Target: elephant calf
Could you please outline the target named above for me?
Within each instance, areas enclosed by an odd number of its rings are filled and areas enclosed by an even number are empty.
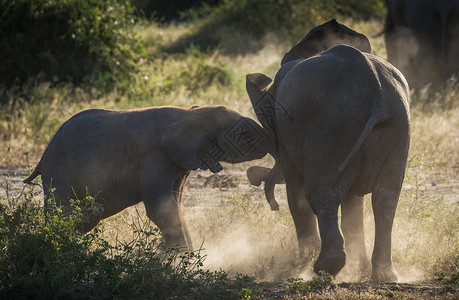
[[[55,198],[58,205],[69,206],[70,199],[83,199],[88,193],[96,197],[96,201],[102,208],[101,212],[89,218],[89,223],[84,226],[83,231],[87,232],[97,225],[99,221],[115,214],[126,208],[143,201],[148,217],[160,228],[167,244],[192,249],[191,241],[181,214],[180,202],[183,185],[191,170],[206,169],[216,173],[223,169],[220,162],[237,163],[264,157],[274,144],[266,139],[263,129],[252,120],[222,106],[214,106],[185,109],[174,107],[157,107],[137,110],[117,111],[94,109],[81,112],[73,116],[61,126],[51,141],[34,171],[23,183],[29,183],[41,173],[45,199]]]

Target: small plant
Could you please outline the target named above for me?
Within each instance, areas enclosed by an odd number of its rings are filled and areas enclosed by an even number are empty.
[[[331,285],[332,281],[336,279],[332,276],[328,275],[322,275],[314,277],[309,281],[305,281],[301,278],[291,278],[287,279],[288,285],[289,290],[303,295],[308,295],[313,292],[318,292],[326,287]]]
[[[240,295],[240,299],[251,299],[252,294],[253,296],[253,292],[252,290],[247,288],[243,288]]]

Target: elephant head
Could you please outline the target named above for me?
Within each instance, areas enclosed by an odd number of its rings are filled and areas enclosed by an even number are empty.
[[[370,53],[371,51],[371,47],[368,38],[364,35],[357,32],[339,23],[334,19],[314,28],[293,47],[285,54],[280,65],[283,65],[288,62],[300,59],[306,59],[331,48],[337,45],[344,44],[354,47],[360,50],[360,51]]]
[[[209,170],[216,173],[222,170],[220,162],[237,163],[263,158],[274,146],[274,142],[256,122],[233,111],[222,107],[192,107],[188,116],[173,123],[162,129],[161,136],[161,142],[162,148],[175,163],[185,169],[192,170],[200,169]]]

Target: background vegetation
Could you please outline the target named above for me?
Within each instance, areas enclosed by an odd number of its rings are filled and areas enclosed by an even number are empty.
[[[123,109],[161,105],[191,106],[221,104],[255,118],[245,90],[245,73],[262,72],[273,77],[285,52],[314,26],[333,18],[370,37],[373,53],[386,58],[383,37],[371,38],[383,27],[384,1],[249,0],[193,1],[158,1],[132,0],[131,5],[125,1],[0,0],[0,166],[34,166],[54,133],[63,122],[78,111],[89,108]],[[306,267],[297,265],[296,239],[283,188],[275,190],[282,207],[278,213],[271,213],[259,189],[247,186],[243,173],[250,163],[226,167],[228,174],[235,175],[237,187],[232,189],[207,188],[204,194],[197,176],[192,178],[184,193],[184,214],[196,245],[204,241],[201,251],[186,254],[164,249],[155,226],[146,221],[142,205],[133,207],[107,220],[93,233],[83,236],[73,226],[81,220],[81,211],[69,216],[56,209],[52,224],[44,226],[41,198],[36,189],[29,190],[19,198],[12,197],[7,184],[0,183],[6,192],[0,194],[0,297],[81,297],[83,289],[88,297],[104,298],[137,296],[162,298],[194,295],[198,298],[245,298],[261,296],[266,286],[254,283],[263,280],[283,282],[290,278],[290,291],[308,294],[317,288],[330,287],[330,278],[317,278],[308,283],[298,278],[312,278]],[[457,284],[458,264],[457,179],[459,175],[459,110],[457,81],[452,81],[441,91],[414,91],[412,99],[412,145],[410,153],[410,165],[396,218],[394,232],[394,261],[404,280],[426,280]],[[374,231],[370,201],[365,202],[367,249],[371,249]],[[336,280],[364,281],[368,278],[357,278],[350,263]],[[385,292],[369,293],[366,297],[382,298]],[[272,165],[270,158],[265,158],[260,164]],[[23,294],[32,289],[39,294]],[[174,2],[179,10],[170,10]],[[202,171],[199,176],[210,176]]]
[[[70,83],[78,85],[85,83],[103,89],[109,87],[116,80],[124,80],[135,68],[135,63],[142,49],[142,44],[136,39],[132,29],[134,18],[129,2],[116,0],[92,1],[64,0],[39,0],[35,1],[19,0],[14,1],[2,0],[0,4],[0,10],[2,15],[0,19],[0,75],[1,89],[30,84],[30,82],[45,81],[55,84],[62,83]],[[5,103],[7,99],[3,96],[0,103]]]

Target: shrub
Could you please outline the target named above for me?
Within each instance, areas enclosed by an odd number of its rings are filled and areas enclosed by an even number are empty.
[[[135,66],[135,55],[143,48],[130,29],[134,21],[132,11],[128,2],[119,0],[90,0],[86,1],[72,0],[37,0],[33,1],[25,0],[0,0],[0,56],[2,61],[0,65],[0,81],[6,88],[16,85],[21,85],[38,77],[42,80],[57,82],[70,82],[76,84],[95,81],[95,85],[106,88],[116,80],[125,79]]]
[[[70,212],[63,211],[61,207],[50,205],[46,215],[46,222],[43,208],[31,201],[29,196],[22,204],[12,208],[0,204],[0,292],[1,299],[21,298],[64,298],[68,299],[103,298],[133,298],[145,297],[157,299],[190,296],[202,299],[235,299],[243,289],[254,285],[254,279],[243,275],[237,275],[235,279],[229,278],[225,271],[212,272],[201,270],[203,259],[198,252],[188,252],[166,248],[159,237],[158,231],[147,224],[133,226],[133,240],[124,243],[118,242],[114,246],[101,238],[101,232],[97,228],[85,236],[78,231],[78,226],[85,220],[84,215],[91,209],[91,205],[81,210],[82,202],[91,204],[94,200],[89,197],[75,204]]]

